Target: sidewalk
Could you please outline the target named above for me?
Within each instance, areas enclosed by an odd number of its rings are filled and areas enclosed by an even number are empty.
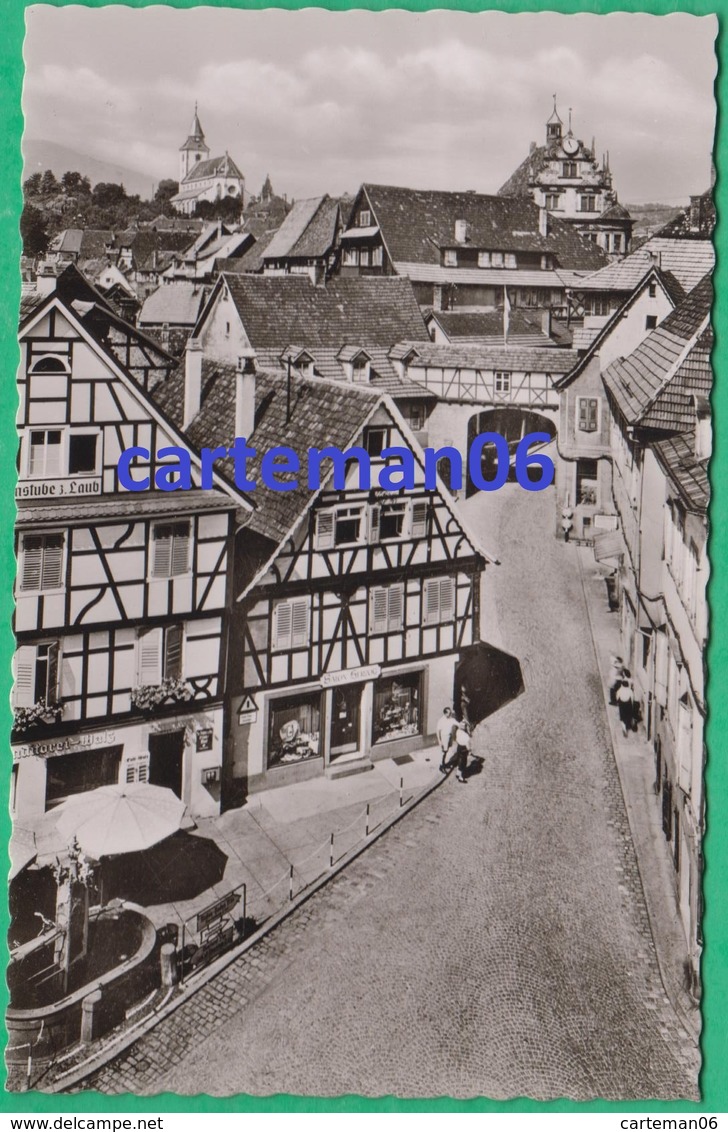
[[[617,709],[608,705],[608,687],[611,668],[610,656],[620,652],[618,613],[609,611],[604,577],[590,547],[575,547],[605,699],[612,742],[633,841],[654,944],[664,988],[673,1006],[687,1029],[698,1040],[701,1026],[700,1010],[688,993],[684,982],[684,965],[688,958],[688,948],[679,912],[675,888],[673,863],[663,835],[660,812],[654,796],[654,750],[642,731],[625,737],[619,724]]]
[[[231,810],[215,818],[197,818],[193,837],[212,841],[227,859],[221,879],[192,899],[146,906],[145,911],[157,928],[169,923],[180,925],[232,890],[246,885],[246,915],[259,925],[278,910],[290,899],[292,867],[294,894],[303,889],[334,864],[400,808],[400,796],[403,804],[439,777],[440,750],[436,747],[415,752],[396,763],[391,758],[375,762],[372,771],[334,779],[320,778],[253,794],[242,808]]]

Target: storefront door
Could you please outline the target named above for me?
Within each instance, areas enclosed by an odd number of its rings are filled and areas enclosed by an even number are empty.
[[[149,784],[170,788],[180,799],[182,795],[182,771],[184,748],[184,730],[150,734],[148,739],[150,756],[149,767]]]
[[[360,748],[360,717],[362,685],[350,685],[333,689],[331,728],[330,759],[333,761],[341,756],[355,752]]]

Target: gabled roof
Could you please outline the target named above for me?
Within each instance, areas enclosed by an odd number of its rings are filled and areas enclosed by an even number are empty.
[[[77,229],[69,228],[62,231],[54,237],[49,246],[49,251],[53,253],[65,253],[78,255],[80,253],[83,239],[83,229]]]
[[[226,152],[223,156],[207,159],[196,163],[189,172],[180,185],[180,195],[182,195],[182,186],[190,187],[199,180],[218,176],[223,177],[236,178],[240,180],[244,180],[243,174],[230,156]]]
[[[685,293],[670,272],[664,272],[653,264],[648,269],[631,294],[622,302],[601,327],[590,330],[582,327],[580,331],[574,330],[573,345],[574,349],[583,349],[584,352],[573,369],[557,382],[557,387],[562,388],[569,384],[581,373],[612,331],[621,321],[637,299],[652,282],[657,282],[661,287],[674,308],[686,299]]]
[[[368,387],[303,378],[293,372],[291,376],[291,413],[287,420],[287,381],[278,373],[259,372],[256,376],[256,400],[255,429],[249,441],[258,454],[248,462],[248,477],[258,482],[254,493],[256,510],[246,526],[266,538],[278,541],[289,533],[296,520],[310,504],[312,493],[307,485],[309,447],[323,448],[330,445],[346,449],[382,400],[383,394]],[[235,402],[236,366],[203,359],[203,397],[200,411],[186,431],[195,446],[230,446],[235,438]],[[279,445],[292,447],[300,458],[299,486],[293,491],[278,492],[266,487],[261,478],[261,459],[266,450]],[[184,402],[184,367],[182,363],[171,379],[155,393],[165,411],[175,420],[180,421]],[[216,465],[225,477],[235,482],[232,460],[222,460]]]
[[[515,196],[532,198],[531,183],[535,178],[546,166],[550,147],[542,146],[535,146],[508,179],[498,190],[498,196]]]
[[[469,226],[468,246],[490,250],[553,253],[559,266],[566,268],[594,270],[608,261],[605,253],[595,245],[585,242],[571,226],[552,216],[549,220],[549,235],[543,237],[539,231],[539,209],[530,198],[498,196],[467,192],[446,192],[367,184],[362,187],[370,203],[390,258],[396,263],[440,265],[442,249],[455,247],[455,221],[464,219]]]
[[[409,280],[395,277],[333,279],[326,287],[314,286],[307,276],[258,276],[224,272],[221,279],[227,286],[253,349],[281,349],[291,340],[312,351],[321,346],[340,348],[345,344],[367,346],[391,346],[394,342],[406,339],[429,340],[428,334]]]
[[[138,316],[139,326],[169,324],[193,327],[197,320],[206,297],[206,290],[197,283],[184,281],[177,281],[160,286],[146,298]]]
[[[300,258],[324,257],[331,249],[335,241],[339,211],[338,201],[325,196],[296,201],[265,250],[263,259]]]
[[[691,399],[695,395],[708,396],[712,383],[710,353],[713,341],[709,321],[713,292],[709,274],[686,298],[628,357],[615,360],[602,375],[605,384],[627,425],[680,432],[689,427],[693,416]]]
[[[556,375],[568,372],[576,361],[575,351],[553,347],[540,348],[536,347],[478,345],[474,343],[465,345],[425,343],[406,343],[416,346],[417,358],[412,362],[413,369],[419,365],[441,367],[457,366],[480,369],[525,372],[544,372]]]
[[[712,243],[708,240],[687,240],[654,236],[619,262],[615,261],[582,281],[579,285],[580,289],[587,291],[616,292],[631,292],[644,276],[647,270],[657,261],[662,270],[672,274],[684,291],[688,292],[699,283],[706,273],[712,271],[715,257]]]
[[[696,457],[694,432],[687,433],[662,440],[652,446],[659,463],[678,493],[682,501],[689,510],[702,515],[706,513],[710,498],[710,483],[708,475],[708,459]]]

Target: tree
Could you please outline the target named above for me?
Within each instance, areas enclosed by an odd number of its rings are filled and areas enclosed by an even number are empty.
[[[23,191],[25,196],[35,196],[39,194],[41,190],[42,173],[36,172],[26,179],[23,185]]]
[[[61,178],[61,185],[64,190],[69,193],[84,194],[90,193],[91,189],[89,178],[75,171],[66,171]]]
[[[100,207],[106,207],[120,204],[125,201],[127,195],[123,184],[100,182],[94,186],[92,193],[93,202]]]
[[[59,186],[55,176],[52,170],[47,170],[43,173],[42,177],[40,190],[42,194],[50,194],[58,192]]]
[[[168,202],[172,196],[176,195],[179,190],[179,186],[177,181],[170,179],[162,179],[158,185],[154,197],[155,201],[163,204]]]
[[[23,245],[23,254],[30,257],[35,257],[42,254],[46,251],[49,241],[49,234],[47,230],[43,213],[32,205],[26,205],[23,210],[20,221],[20,229]]]

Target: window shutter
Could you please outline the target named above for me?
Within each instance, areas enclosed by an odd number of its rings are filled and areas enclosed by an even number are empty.
[[[440,605],[440,621],[448,621],[452,619],[454,612],[454,592],[455,594],[454,580],[451,576],[440,579],[439,591]]]
[[[660,632],[655,635],[655,696],[658,703],[664,708],[667,704],[668,658],[668,643],[665,634]]]
[[[439,581],[436,579],[426,579],[424,583],[424,603],[425,611],[424,620],[425,624],[435,624],[439,619]]]
[[[292,614],[291,603],[287,602],[281,602],[274,607],[273,638],[274,646],[279,649],[290,647],[292,623]]]
[[[413,537],[424,537],[427,533],[428,504],[427,501],[417,501],[412,504],[411,519],[411,533]]]
[[[334,513],[331,511],[321,511],[316,514],[316,533],[315,540],[317,549],[325,549],[333,547],[334,543]]]
[[[182,676],[182,663],[183,629],[181,625],[174,625],[167,628],[165,638],[164,678],[176,678]]]
[[[388,608],[387,629],[390,631],[402,630],[403,626],[404,600],[404,586],[400,584],[389,586],[388,595]]]
[[[308,644],[309,634],[308,600],[305,598],[291,601],[291,643],[292,647],[299,647]]]
[[[371,631],[378,632],[386,631],[388,618],[388,604],[387,589],[384,587],[374,587],[371,592]]]
[[[46,535],[43,556],[43,563],[41,585],[42,589],[57,589],[62,585],[63,551],[63,535]]]
[[[378,505],[372,505],[369,510],[369,542],[372,544],[378,543],[380,539],[380,525],[381,507]]]
[[[679,767],[679,785],[686,794],[690,794],[691,784],[692,754],[692,718],[689,705],[681,700],[678,707],[678,724],[677,743]]]
[[[579,398],[579,430],[584,431],[588,430],[588,401],[584,398]]]
[[[23,548],[21,582],[21,590],[32,591],[37,591],[41,589],[43,553],[43,541],[42,536],[35,536],[27,535],[23,540]]]
[[[141,633],[138,640],[138,677],[140,685],[157,685],[161,683],[162,677],[162,655],[163,631],[160,626]]]
[[[46,702],[49,704],[54,704],[58,702],[59,696],[59,682],[60,670],[59,666],[60,648],[58,642],[54,642],[48,647],[47,662],[47,681]]]
[[[156,578],[170,577],[172,564],[172,534],[170,528],[155,528],[153,535],[153,556],[152,575]]]
[[[588,413],[588,431],[596,431],[597,427],[597,399],[590,399],[587,401]]]
[[[31,707],[35,702],[35,673],[36,651],[35,646],[22,646],[15,652],[15,670],[14,707]]]
[[[176,576],[187,573],[189,566],[190,537],[189,524],[183,524],[176,528],[172,542],[171,565],[171,575]]]

